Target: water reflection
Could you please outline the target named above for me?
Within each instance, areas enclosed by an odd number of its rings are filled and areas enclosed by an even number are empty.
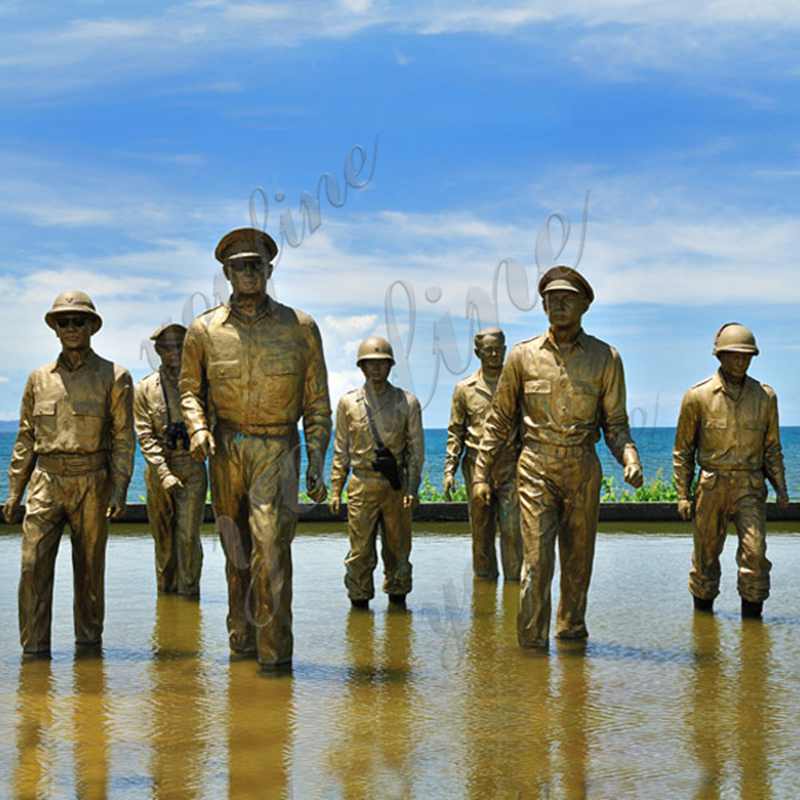
[[[106,798],[109,768],[110,716],[107,703],[105,666],[102,654],[89,652],[83,655],[76,653],[73,669],[73,684],[74,696],[73,715],[75,775],[76,796],[89,800]]]
[[[328,760],[331,772],[339,785],[342,797],[353,800],[369,797],[412,798],[413,767],[410,762],[413,745],[411,730],[413,697],[412,648],[412,612],[390,609],[385,615],[382,641],[376,641],[374,612],[350,612],[346,629],[348,671],[336,727],[337,740],[329,752]]]
[[[560,738],[559,747],[564,796],[568,798],[584,798],[589,796],[586,771],[589,754],[589,743],[588,734],[589,716],[588,712],[589,702],[590,672],[589,662],[583,642],[570,642],[559,646],[558,660],[560,668],[560,678],[558,686],[559,712],[559,730]]]
[[[14,777],[15,797],[44,797],[49,795],[50,771],[53,762],[52,751],[48,741],[48,735],[52,725],[52,702],[54,691],[51,663],[49,659],[22,662],[19,669],[17,695],[17,727],[16,732],[17,756]]]
[[[153,797],[192,800],[202,794],[203,768],[207,739],[207,678],[200,659],[202,620],[199,604],[191,599],[172,595],[158,595],[152,641],[154,658],[150,667],[151,701],[153,708],[152,728],[150,734]]]
[[[265,674],[258,671],[255,657],[230,661],[228,669],[227,703],[228,783],[228,796],[231,800],[245,798],[293,798],[290,774],[290,758],[295,717],[294,679],[290,673]]]

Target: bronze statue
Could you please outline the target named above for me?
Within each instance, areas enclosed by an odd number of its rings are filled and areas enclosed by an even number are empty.
[[[455,474],[460,461],[469,499],[468,509],[471,527],[473,570],[475,577],[493,579],[499,577],[495,546],[495,532],[499,527],[501,558],[505,580],[518,581],[522,562],[522,547],[516,479],[516,465],[520,450],[518,425],[498,452],[490,475],[491,503],[487,506],[473,493],[473,474],[484,425],[502,368],[506,350],[504,333],[498,328],[487,328],[478,332],[474,338],[475,353],[482,365],[476,372],[456,385],[452,400],[444,473],[444,494],[449,501],[455,483]]]
[[[293,646],[292,627],[291,543],[296,528],[296,504],[299,451],[298,421],[302,416],[308,460],[306,479],[307,492],[318,502],[324,499],[323,465],[332,425],[323,348],[317,325],[309,315],[276,302],[265,292],[278,248],[272,238],[255,228],[234,229],[222,238],[214,252],[234,290],[229,301],[198,316],[189,327],[184,344],[180,382],[182,408],[190,439],[190,452],[200,460],[209,455],[213,506],[225,553],[229,598],[228,630],[231,650],[238,654],[257,654],[259,663],[267,670],[290,666]]]
[[[188,432],[182,418],[178,382],[186,327],[177,323],[171,323],[159,327],[150,337],[161,360],[160,368],[140,381],[134,393],[134,422],[142,453],[147,462],[145,473],[148,518],[155,545],[155,560],[158,591],[198,597],[203,555],[200,537],[200,529],[203,519],[207,489],[206,465],[190,457]]]
[[[513,348],[501,374],[482,437],[473,480],[473,493],[489,505],[492,491],[489,481],[496,457],[512,434],[521,414],[523,447],[518,466],[518,489],[520,501],[523,548],[518,638],[522,647],[546,649],[549,643],[550,589],[554,568],[556,539],[558,539],[561,574],[561,594],[557,617],[557,638],[582,640],[588,636],[585,614],[597,531],[601,470],[594,446],[602,430],[609,449],[624,467],[624,480],[636,487],[644,482],[638,453],[630,433],[626,410],[624,373],[620,356],[611,346],[582,332],[581,319],[595,297],[592,288],[582,275],[572,268],[560,266],[549,269],[541,278],[538,287],[550,325],[546,334],[521,342]]]
[[[365,608],[374,596],[373,573],[377,564],[376,541],[378,524],[382,524],[384,575],[383,588],[392,603],[403,606],[412,586],[412,568],[409,558],[411,549],[412,509],[416,503],[424,456],[424,446],[420,404],[413,394],[392,385],[387,379],[394,362],[391,344],[381,337],[373,336],[362,341],[357,354],[357,363],[365,377],[364,387],[349,392],[340,399],[337,409],[331,482],[330,510],[337,515],[340,510],[340,498],[348,473],[352,471],[348,486],[348,529],[350,549],[345,561],[346,570],[345,583],[353,608]]]
[[[753,356],[759,353],[753,333],[740,323],[726,323],[716,334],[713,352],[721,363],[716,374],[690,388],[683,398],[677,427],[673,457],[675,482],[678,493],[678,512],[683,519],[690,520],[693,509],[691,494],[696,461],[701,469],[694,500],[694,551],[688,586],[698,611],[712,611],[714,598],[719,594],[720,570],[719,558],[723,548],[729,519],[735,523],[739,541],[737,555],[739,591],[742,617],[761,617],[764,603],[769,594],[771,562],[766,558],[765,475],[775,489],[778,504],[784,507],[789,504],[779,430],[777,400],[774,389],[747,376],[747,371]]]
[[[70,525],[74,583],[74,624],[76,645],[97,648],[101,644],[104,614],[104,575],[108,517],[119,517],[125,509],[127,489],[133,470],[134,444],[132,413],[133,385],[127,370],[96,355],[90,347],[91,336],[99,330],[103,322],[89,296],[79,290],[59,294],[44,319],[61,341],[62,350],[57,360],[34,371],[27,380],[21,405],[19,429],[9,468],[9,495],[4,507],[4,518],[10,522],[17,518],[23,493],[28,486],[26,510],[22,531],[22,561],[19,591],[19,622],[21,643],[25,654],[48,654],[50,650],[52,596],[55,559],[65,524]]]

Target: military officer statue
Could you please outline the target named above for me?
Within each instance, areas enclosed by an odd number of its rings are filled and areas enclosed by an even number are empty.
[[[501,558],[505,580],[518,581],[522,562],[522,547],[520,531],[519,506],[516,485],[516,465],[520,450],[518,424],[496,456],[490,478],[492,501],[488,506],[473,493],[473,475],[484,424],[503,364],[506,350],[504,333],[499,328],[485,328],[474,336],[475,353],[481,365],[477,371],[456,385],[453,395],[448,429],[447,450],[444,471],[444,494],[449,501],[455,482],[455,474],[460,461],[469,499],[468,506],[472,537],[473,574],[480,578],[497,579],[498,571],[495,543],[495,532],[499,527]]]
[[[374,596],[373,573],[377,563],[376,540],[379,523],[383,533],[384,590],[395,605],[403,606],[412,586],[412,568],[409,558],[411,547],[412,510],[416,501],[424,457],[424,446],[420,404],[414,395],[391,384],[387,379],[394,361],[391,345],[384,338],[373,336],[362,341],[357,354],[357,363],[365,377],[364,387],[349,392],[340,399],[337,409],[332,467],[330,509],[335,514],[339,514],[341,494],[348,475],[352,471],[348,486],[348,529],[350,549],[345,561],[345,584],[353,607],[365,608]]]
[[[237,654],[255,654],[264,670],[287,668],[293,658],[291,545],[296,525],[297,474],[299,469],[298,422],[302,416],[308,461],[305,486],[316,501],[324,500],[323,466],[332,424],[324,357],[318,327],[309,315],[278,303],[267,295],[266,286],[278,248],[270,236],[254,228],[233,230],[221,239],[215,252],[233,289],[231,300],[198,316],[188,329],[184,345],[180,382],[182,410],[190,438],[190,452],[200,460],[209,454],[213,507],[225,554],[229,601],[228,628],[230,649]]]
[[[19,429],[9,468],[9,495],[3,513],[9,523],[17,516],[26,486],[28,490],[22,533],[22,559],[19,589],[19,623],[21,644],[25,654],[46,655],[50,653],[52,598],[55,561],[63,528],[68,522],[71,532],[74,592],[73,606],[75,641],[80,648],[96,649],[101,645],[104,616],[104,576],[108,517],[119,517],[125,509],[127,489],[133,469],[134,443],[132,413],[133,385],[128,371],[96,355],[90,347],[91,336],[99,330],[103,322],[89,296],[79,290],[59,294],[44,319],[61,341],[62,350],[56,361],[34,371],[28,378],[21,403]]]
[[[713,352],[721,364],[716,374],[690,388],[683,398],[676,433],[673,461],[679,515],[687,521],[693,516],[691,494],[696,462],[701,468],[694,501],[694,548],[689,584],[695,608],[700,611],[712,611],[714,599],[719,593],[721,555],[729,521],[734,521],[739,541],[736,557],[738,568],[738,584],[742,617],[761,617],[764,602],[769,595],[771,562],[766,558],[765,476],[774,487],[779,505],[789,504],[779,432],[777,400],[774,389],[747,376],[750,361],[759,353],[752,331],[733,321],[722,326],[716,334]]]
[[[523,447],[518,466],[518,490],[520,499],[523,552],[517,638],[522,647],[547,649],[551,613],[550,586],[554,570],[555,545],[558,538],[561,575],[561,592],[557,618],[557,638],[580,639],[588,637],[585,616],[597,528],[601,470],[594,446],[602,430],[609,449],[624,468],[624,480],[637,487],[644,481],[638,455],[629,430],[622,362],[615,349],[582,331],[581,320],[595,296],[587,280],[572,268],[559,266],[550,269],[540,278],[539,289],[550,325],[546,334],[519,343],[512,350],[500,376],[482,438],[475,469],[473,492],[488,505],[493,492],[489,482],[495,461],[521,415]]]
[[[158,592],[198,596],[203,554],[200,539],[200,529],[203,519],[207,488],[206,465],[190,457],[188,432],[182,418],[178,385],[182,351],[186,328],[178,323],[170,323],[159,327],[150,337],[161,360],[160,368],[140,381],[134,394],[134,422],[142,453],[147,463],[145,474],[148,519],[155,544],[155,561]]]

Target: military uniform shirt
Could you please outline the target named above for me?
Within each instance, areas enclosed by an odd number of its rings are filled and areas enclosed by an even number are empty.
[[[719,370],[715,375],[697,384],[687,391],[682,402],[676,433],[673,457],[674,472],[679,498],[688,500],[695,469],[695,460],[705,471],[734,470],[763,471],[777,490],[785,491],[784,465],[779,430],[777,399],[774,390],[769,386],[746,376],[737,398]]]
[[[90,349],[76,369],[71,369],[61,354],[57,360],[36,370],[29,376],[22,398],[18,433],[9,468],[9,496],[19,498],[33,471],[37,455],[86,455],[109,451],[112,491],[126,492],[132,473],[135,446],[132,413],[133,387],[131,377],[127,370],[97,355]]]

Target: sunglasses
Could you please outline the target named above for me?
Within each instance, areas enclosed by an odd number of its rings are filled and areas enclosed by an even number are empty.
[[[264,271],[265,267],[262,261],[252,260],[244,260],[240,261],[234,261],[230,262],[230,268],[237,273],[242,273],[248,270],[259,273]]]
[[[75,316],[73,317],[59,317],[56,319],[56,323],[59,328],[65,329],[71,327],[81,329],[88,323],[88,319],[84,316]]]

